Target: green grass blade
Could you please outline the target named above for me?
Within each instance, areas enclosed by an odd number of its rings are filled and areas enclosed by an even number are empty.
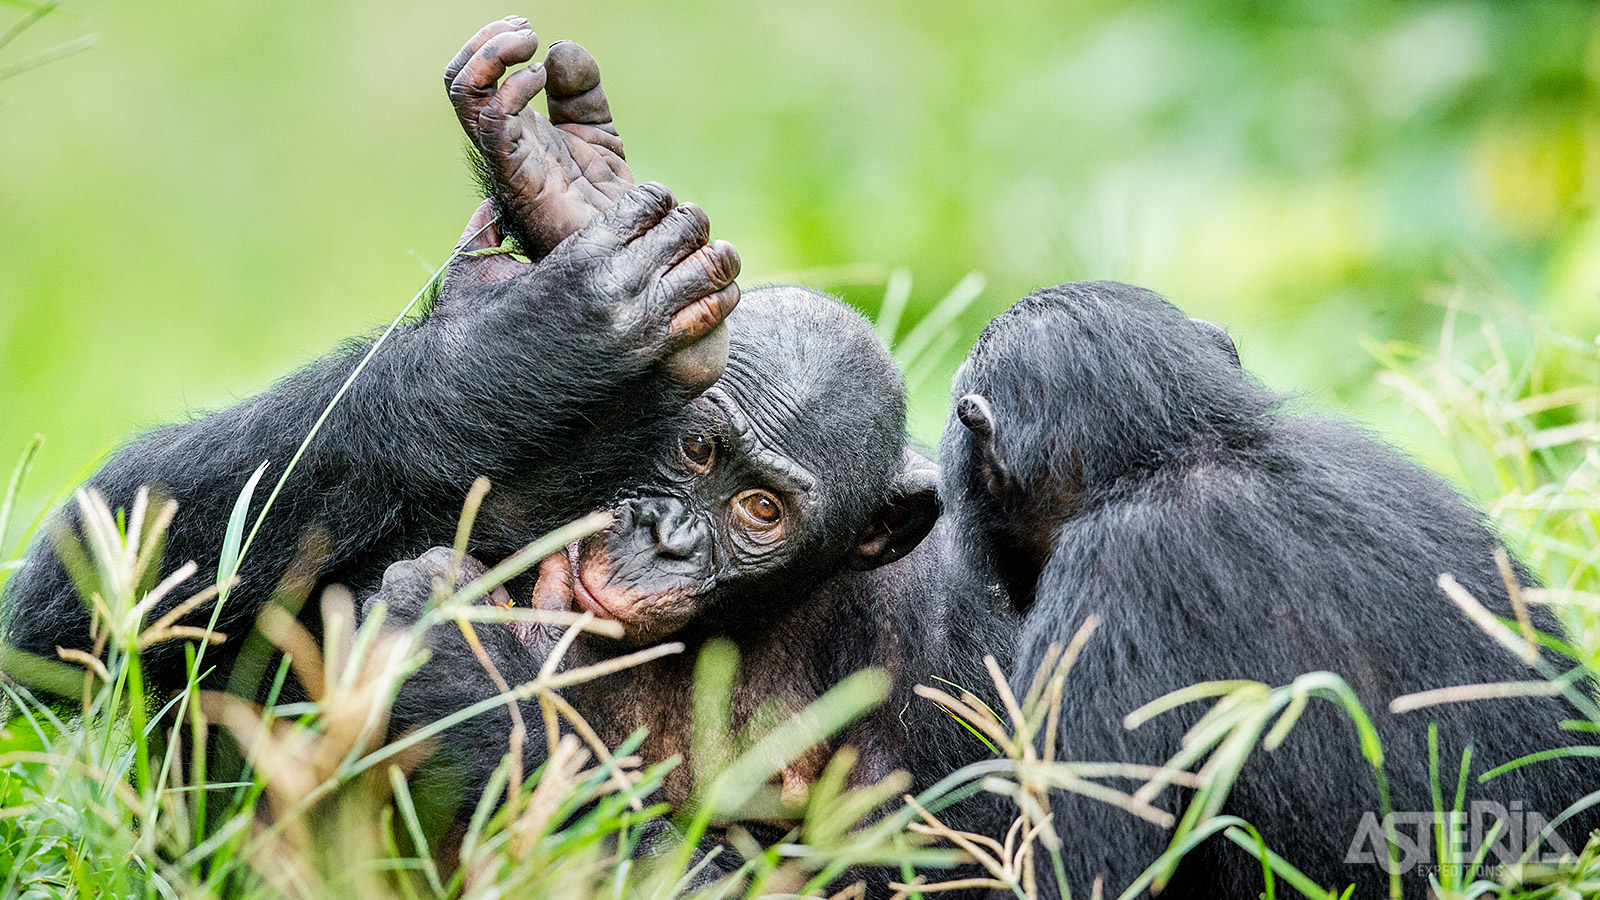
[[[890,273],[883,298],[875,322],[875,331],[886,346],[893,347],[902,317],[908,302],[912,288],[912,277],[910,271],[902,267],[894,270]]]
[[[253,495],[270,462],[265,459],[249,478],[237,497],[227,524],[217,574],[217,583],[220,587],[219,595],[224,598],[229,590],[228,583],[237,572],[245,524]]]
[[[894,356],[903,371],[909,369],[952,322],[971,306],[986,287],[986,278],[981,272],[972,272],[955,285],[935,307],[917,323],[894,350]]]
[[[0,68],[0,82],[44,65],[88,49],[97,43],[96,35],[86,35],[40,53],[23,61]]]
[[[0,504],[0,557],[6,556],[4,551],[5,541],[18,494],[37,454],[44,441],[43,434],[35,434],[25,448],[14,469],[8,484],[4,499]]]
[[[429,850],[429,846],[404,775],[398,766],[390,765],[388,769],[388,775],[401,816],[416,853],[420,854],[418,858],[429,885],[436,895],[445,895],[445,889]]]
[[[4,47],[60,5],[62,0],[47,0],[47,2],[32,6],[28,14],[0,34],[0,47]]]

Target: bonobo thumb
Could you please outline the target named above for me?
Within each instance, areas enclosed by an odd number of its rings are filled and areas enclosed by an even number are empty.
[[[723,320],[706,336],[672,353],[663,364],[671,380],[685,392],[684,401],[688,400],[701,394],[719,379],[727,366],[730,343],[729,325]]]
[[[518,260],[508,252],[500,249],[505,236],[500,224],[500,213],[494,199],[483,200],[474,212],[451,258],[440,292],[437,308],[443,310],[462,302],[463,289],[479,287],[509,280],[532,269],[531,265]]]

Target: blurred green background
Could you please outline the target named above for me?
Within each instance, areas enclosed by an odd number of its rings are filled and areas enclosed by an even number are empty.
[[[36,430],[48,437],[23,504],[29,514],[133,429],[252,394],[306,359],[393,316],[447,254],[476,201],[439,72],[481,23],[515,11],[530,17],[544,40],[577,38],[598,56],[634,171],[702,204],[745,259],[744,285],[794,277],[839,291],[871,312],[893,267],[915,275],[908,326],[972,269],[988,275],[988,288],[960,320],[947,360],[915,388],[913,428],[930,440],[943,422],[949,374],[985,320],[1034,287],[1084,277],[1142,282],[1233,330],[1248,365],[1274,386],[1308,393],[1315,405],[1347,409],[1410,441],[1415,424],[1373,378],[1362,336],[1431,340],[1450,286],[1472,281],[1585,337],[1600,329],[1600,232],[1592,211],[1600,153],[1600,32],[1592,3],[1329,0],[1033,3],[900,0],[668,4],[625,2],[188,2],[71,1],[0,51],[0,68],[91,33],[93,49],[0,81],[0,463],[6,468]],[[24,17],[30,2],[0,0],[0,30]]]

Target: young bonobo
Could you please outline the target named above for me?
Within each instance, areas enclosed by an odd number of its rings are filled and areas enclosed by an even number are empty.
[[[955,406],[941,444],[942,493],[965,565],[1004,585],[1025,620],[1012,683],[1026,687],[1050,642],[1066,642],[1090,614],[1102,621],[1069,675],[1056,751],[1059,759],[1162,764],[1199,713],[1191,707],[1125,730],[1122,717],[1149,700],[1196,682],[1244,678],[1279,686],[1308,671],[1331,670],[1349,683],[1374,719],[1383,744],[1394,811],[1423,814],[1424,827],[1402,824],[1403,838],[1422,848],[1402,861],[1407,895],[1423,896],[1432,853],[1428,722],[1437,721],[1444,797],[1451,802],[1461,753],[1471,746],[1473,775],[1532,751],[1574,741],[1558,730],[1564,704],[1548,698],[1447,705],[1399,716],[1387,710],[1396,695],[1437,687],[1528,678],[1529,669],[1459,613],[1435,582],[1445,572],[1500,615],[1511,613],[1507,590],[1492,556],[1499,540],[1480,514],[1441,480],[1357,429],[1337,422],[1291,415],[1243,370],[1225,331],[1186,316],[1153,292],[1116,283],[1078,283],[1038,291],[989,324],[954,382]],[[1387,895],[1384,839],[1362,829],[1364,815],[1382,816],[1378,789],[1346,714],[1315,699],[1283,747],[1253,756],[1223,810],[1257,825],[1269,846],[1325,886],[1358,885],[1357,896]],[[1168,833],[1109,805],[1063,792],[1053,798],[1054,825],[1064,838],[1070,888],[1083,896],[1100,875],[1114,897],[1165,850]],[[1521,810],[1551,819],[1595,785],[1595,766],[1572,761],[1529,767],[1469,788],[1466,799],[1499,802],[1522,826]],[[1189,855],[1162,896],[1242,897],[1261,891],[1262,865],[1228,841],[1215,837]],[[1593,816],[1559,830],[1578,849]],[[1043,868],[1038,883],[1053,897],[1056,880]],[[1535,611],[1536,625],[1553,631],[1551,616]]]
[[[938,674],[965,684],[983,685],[982,654],[1012,643],[1008,616],[973,605],[958,616],[945,613],[943,556],[936,550],[910,553],[937,518],[936,468],[904,445],[903,388],[890,356],[866,321],[834,299],[798,287],[753,291],[730,320],[731,348],[708,337],[695,346],[726,349],[726,374],[686,409],[635,475],[613,482],[614,526],[543,561],[536,586],[516,585],[515,602],[594,612],[624,626],[622,643],[584,638],[568,658],[583,662],[670,637],[690,644],[687,652],[568,693],[613,747],[640,725],[651,732],[642,754],[653,762],[689,750],[689,707],[697,648],[710,637],[730,637],[742,650],[731,720],[742,727],[760,714],[790,715],[848,675],[870,665],[889,668],[896,692],[887,704],[826,746],[815,747],[789,774],[788,784],[798,792],[840,743],[863,751],[856,779],[872,779],[904,766],[924,785],[979,754],[982,746],[957,730],[929,703],[910,704],[910,686]],[[537,248],[568,206],[545,199],[568,150],[581,157],[601,143],[597,69],[576,44],[559,43],[546,58],[552,122],[583,109],[582,142],[562,144],[531,162],[483,167],[495,203],[523,246]],[[542,76],[507,68],[532,57],[537,40],[509,20],[490,24],[470,41],[446,72],[465,130],[486,159],[511,158],[492,138],[509,132],[542,153],[537,116],[508,117]],[[445,626],[429,632],[430,661],[401,691],[392,721],[396,730],[424,724],[499,692],[457,629]],[[498,708],[453,729],[425,774],[453,780],[455,801],[472,801],[509,746],[510,714]],[[368,606],[388,604],[387,622],[400,628],[414,622],[451,566],[449,551],[438,547],[415,560],[394,565]],[[531,680],[546,658],[548,634],[482,624],[476,631],[499,672],[511,682]],[[609,187],[630,177],[616,143],[613,154],[593,153],[581,169]],[[685,764],[667,783],[668,800],[685,799],[691,767]],[[526,743],[528,771],[539,763],[546,743],[536,737]],[[557,60],[592,77],[555,77]],[[537,728],[541,718],[531,705],[522,719]],[[557,94],[589,99],[558,107]],[[582,195],[603,206],[605,190]]]
[[[332,412],[267,517],[217,627],[229,637],[242,637],[294,556],[302,531],[324,528],[330,552],[317,580],[371,591],[387,565],[434,544],[450,543],[467,489],[481,475],[497,485],[475,534],[474,553],[498,560],[536,536],[611,501],[618,483],[629,483],[666,434],[676,433],[680,409],[720,374],[727,332],[719,324],[738,302],[738,255],[728,243],[710,240],[706,215],[654,183],[633,187],[628,171],[591,163],[619,148],[591,57],[569,44],[538,68],[552,86],[551,117],[483,105],[460,75],[483,70],[476,55],[451,76],[453,101],[492,172],[539,168],[538,201],[551,211],[548,227],[525,239],[532,267],[505,255],[457,257],[428,315],[395,331]],[[88,482],[115,507],[129,505],[138,486],[152,485],[180,505],[165,546],[164,574],[191,559],[199,564],[198,584],[214,579],[229,511],[249,475],[265,459],[270,484],[367,349],[360,343],[308,365],[256,398],[194,421],[156,430],[126,445]],[[5,638],[13,647],[53,657],[57,646],[88,648],[89,616],[49,543],[42,540],[8,586]],[[171,687],[184,682],[182,646],[173,641],[150,649],[144,668],[154,687]],[[496,209],[486,201],[470,221],[459,252],[494,248],[502,242]],[[519,20],[496,23],[476,43],[496,51],[496,40],[531,54],[532,32]],[[207,656],[225,670],[237,640]],[[206,605],[187,618],[186,624],[205,625],[213,610]],[[59,513],[63,525],[78,527],[70,505]],[[539,86],[522,79],[525,102]],[[603,197],[605,209],[581,208]]]
[[[668,638],[687,642],[690,652],[610,677],[572,695],[613,746],[641,725],[651,730],[642,754],[652,761],[687,752],[695,651],[708,637],[729,637],[741,647],[743,663],[732,718],[739,725],[774,698],[786,717],[854,671],[873,665],[900,666],[909,618],[887,601],[903,597],[932,616],[940,598],[885,591],[896,576],[933,586],[920,563],[875,577],[865,571],[902,558],[930,531],[937,516],[936,469],[905,449],[900,378],[887,351],[864,319],[834,299],[800,288],[780,287],[749,291],[729,321],[732,340],[725,375],[690,405],[655,455],[652,472],[619,489],[613,526],[545,560],[531,594],[536,606],[592,612],[623,626],[622,644],[601,638],[583,639],[570,658],[584,662]],[[403,692],[394,717],[398,726],[428,722],[496,691],[454,627],[430,632],[431,661]],[[392,567],[373,603],[388,603],[387,622],[413,623],[429,598],[431,579],[445,575],[450,555],[441,550]],[[902,765],[903,727],[892,722],[903,702],[841,739],[864,752],[858,777],[878,777]],[[546,657],[548,635],[531,630],[522,645],[505,626],[480,626],[497,667],[508,681],[531,680]],[[479,785],[504,754],[509,723],[504,712],[482,716],[462,728],[482,739],[448,739],[443,753],[457,749]],[[828,748],[820,747],[793,774],[799,781],[819,773]],[[669,779],[668,800],[686,799],[688,766]],[[528,746],[534,765],[544,745]]]

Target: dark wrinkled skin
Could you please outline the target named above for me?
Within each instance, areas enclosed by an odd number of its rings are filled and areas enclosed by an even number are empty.
[[[533,59],[539,39],[524,17],[510,17],[488,24],[475,35],[445,69],[445,84],[468,140],[479,156],[479,172],[487,191],[501,203],[508,230],[531,259],[540,259],[564,238],[591,221],[635,185],[592,56],[574,42],[557,42],[543,60],[506,76],[509,68]],[[539,115],[528,103],[542,91],[546,95],[548,117]]]
[[[242,636],[288,566],[303,531],[325,529],[330,551],[317,580],[371,590],[390,561],[452,540],[460,507],[473,480],[486,475],[498,488],[474,537],[473,552],[491,560],[508,555],[532,537],[605,504],[671,431],[678,409],[707,385],[675,381],[667,360],[705,332],[674,327],[683,310],[711,299],[720,315],[737,303],[738,255],[722,242],[708,243],[705,215],[653,183],[638,187],[532,267],[501,256],[461,257],[452,265],[430,314],[395,331],[328,417],[258,534],[217,629],[235,639],[210,651],[206,661],[225,672]],[[130,505],[136,488],[147,484],[179,503],[162,566],[163,575],[192,559],[200,565],[195,589],[214,580],[225,525],[235,498],[254,468],[268,459],[264,484],[272,484],[318,416],[368,347],[362,342],[312,363],[257,397],[187,423],[159,428],[121,448],[89,482],[114,507]],[[88,649],[88,617],[55,553],[41,540],[7,587],[6,639],[21,650],[53,657],[57,646]],[[172,688],[184,682],[182,645],[173,642],[153,647],[145,659],[146,677],[155,688]],[[462,242],[468,250],[500,243],[491,207],[477,212]],[[56,514],[60,525],[77,529],[77,510],[69,505]],[[205,625],[213,609],[206,604],[185,618],[185,624]],[[250,512],[256,514],[269,491],[260,490]],[[185,593],[180,591],[152,614],[157,616]]]
[[[1280,686],[1309,671],[1333,671],[1349,684],[1377,725],[1395,811],[1431,812],[1427,724],[1437,721],[1446,803],[1465,747],[1474,748],[1467,800],[1488,799],[1553,817],[1594,787],[1598,771],[1593,761],[1543,762],[1480,784],[1475,775],[1530,752],[1580,741],[1557,727],[1572,712],[1554,698],[1522,698],[1390,714],[1387,704],[1400,694],[1456,685],[1527,679],[1529,669],[1459,613],[1435,582],[1446,571],[1497,614],[1510,615],[1508,595],[1492,555],[1499,540],[1481,514],[1439,478],[1348,424],[1289,415],[1243,368],[1231,340],[1215,325],[1191,320],[1154,293],[1120,283],[1066,284],[1037,292],[991,323],[954,381],[954,407],[941,444],[941,490],[954,540],[951,565],[1003,590],[1024,617],[1012,688],[1025,689],[1051,642],[1066,643],[1090,614],[1101,621],[1068,677],[1057,743],[1060,760],[1162,764],[1173,755],[1204,705],[1189,706],[1128,731],[1122,717],[1150,700],[1199,682],[1243,678]],[[1357,884],[1356,896],[1388,896],[1388,875],[1373,863],[1345,863],[1365,813],[1380,809],[1377,788],[1348,716],[1331,702],[1314,698],[1282,747],[1253,756],[1222,811],[1258,826],[1267,844],[1326,888]],[[1053,795],[1053,823],[1065,839],[1065,869],[1075,897],[1087,895],[1096,877],[1104,877],[1104,896],[1116,896],[1165,850],[1171,834],[1108,804],[1063,791]],[[1261,864],[1219,836],[1192,851],[1160,897],[1253,897],[1263,889]],[[1589,812],[1560,830],[1575,850],[1598,819]],[[1426,867],[1404,873],[1405,896],[1426,896]],[[1188,798],[1170,787],[1157,804],[1176,813]],[[1056,879],[1041,868],[1040,896],[1057,897]],[[1553,616],[1534,610],[1540,630],[1558,634]]]

